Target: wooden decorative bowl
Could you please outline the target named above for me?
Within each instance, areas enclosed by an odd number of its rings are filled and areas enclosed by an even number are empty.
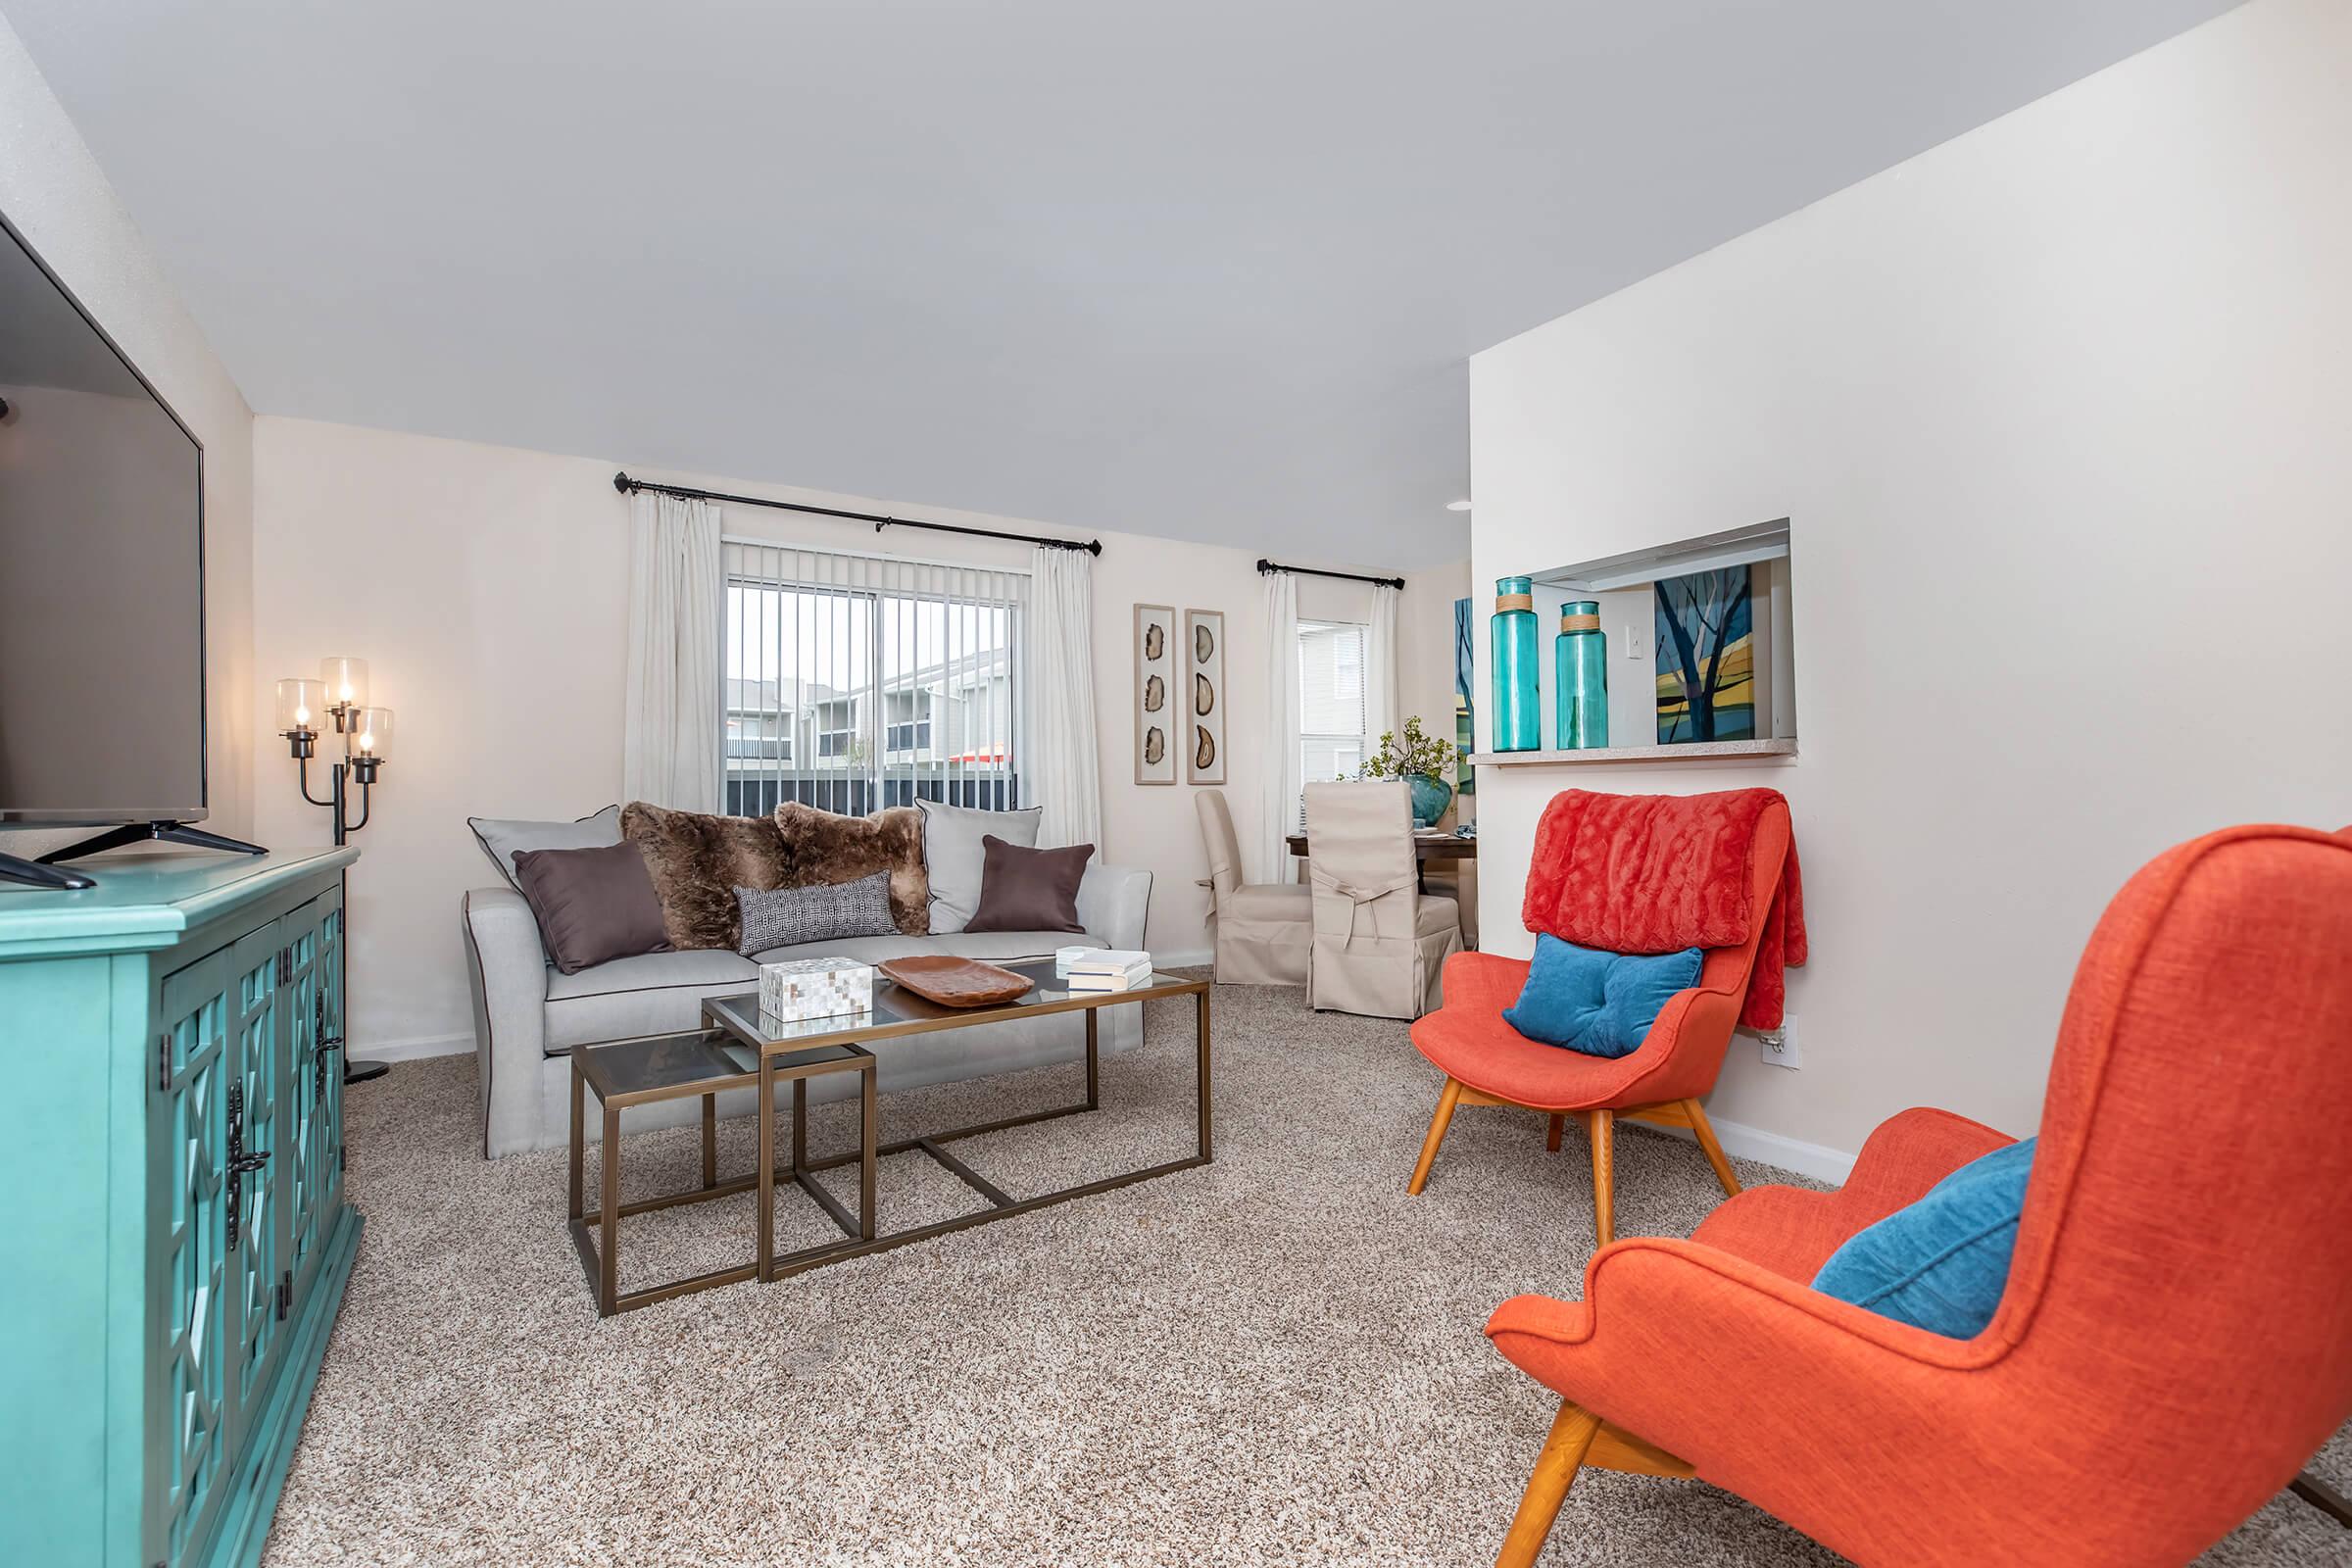
[[[1007,968],[968,958],[946,956],[918,956],[879,961],[876,970],[907,990],[945,1006],[973,1008],[1013,1001],[1033,989],[1036,982]]]

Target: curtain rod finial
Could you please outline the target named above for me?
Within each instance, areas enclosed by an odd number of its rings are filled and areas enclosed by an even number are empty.
[[[613,481],[615,492],[626,493],[631,489],[631,482],[627,473],[623,470],[615,473]]]

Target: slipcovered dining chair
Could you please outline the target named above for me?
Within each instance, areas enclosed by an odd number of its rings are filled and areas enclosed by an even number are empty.
[[[1725,1202],[1687,1240],[1632,1239],[1600,1250],[1586,1267],[1581,1302],[1522,1295],[1497,1307],[1486,1330],[1503,1355],[1564,1399],[1498,1560],[1509,1568],[1532,1564],[1581,1466],[1703,1479],[1749,1500],[1864,1567],[2003,1563],[2185,1564],[2262,1506],[2352,1413],[2352,840],[2295,827],[2227,829],[2165,853],[2134,876],[2107,908],[2079,963],[2058,1035],[2005,1290],[1991,1323],[1972,1340],[1949,1339],[1814,1291],[1809,1282],[1849,1236],[1918,1200],[1950,1172],[2013,1140],[1940,1109],[1907,1109],[1874,1131],[1840,1192],[1760,1187]]]
[[[1308,985],[1311,1007],[1412,1020],[1440,1004],[1441,975],[1447,956],[1461,950],[1459,915],[1454,900],[1419,892],[1408,787],[1397,782],[1310,784],[1305,792],[1313,936]]]
[[[1214,977],[1220,983],[1298,985],[1306,983],[1311,933],[1311,895],[1303,884],[1245,884],[1242,880],[1238,839],[1223,792],[1206,788],[1196,793],[1196,808],[1211,876],[1204,883],[1210,892]]]

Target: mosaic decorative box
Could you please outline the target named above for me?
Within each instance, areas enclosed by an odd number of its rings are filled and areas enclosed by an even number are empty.
[[[788,1022],[870,1012],[873,1004],[874,967],[841,956],[760,964],[760,1008],[763,1014]]]

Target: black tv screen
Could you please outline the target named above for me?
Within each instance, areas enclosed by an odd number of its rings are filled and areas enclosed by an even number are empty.
[[[203,817],[206,808],[201,445],[5,220],[0,219],[0,821],[102,824]]]

